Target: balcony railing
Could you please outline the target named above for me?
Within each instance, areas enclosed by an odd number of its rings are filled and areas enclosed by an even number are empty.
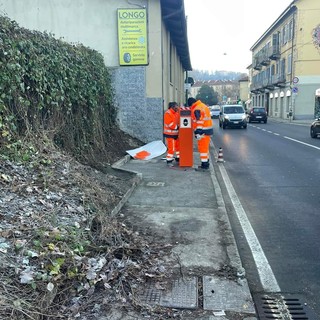
[[[272,78],[272,84],[276,86],[281,87],[285,86],[286,82],[286,77],[284,73],[280,73],[282,74],[273,75]]]
[[[274,45],[269,48],[269,52],[268,57],[272,60],[276,60],[280,59],[280,54],[281,56],[280,50],[280,46],[278,45]]]
[[[268,53],[268,48],[265,48],[261,50],[259,56],[259,63],[264,66],[266,66],[270,64],[270,61]]]
[[[257,92],[263,89],[264,88],[263,83],[264,82],[260,80],[256,80],[251,84],[250,89],[250,91],[253,92]]]
[[[271,90],[275,89],[274,88],[274,84],[272,82],[272,77],[269,77],[263,80],[263,84],[264,88]]]
[[[255,59],[254,63],[253,64],[253,69],[257,70],[261,70],[262,68],[262,66],[258,60],[259,59]]]

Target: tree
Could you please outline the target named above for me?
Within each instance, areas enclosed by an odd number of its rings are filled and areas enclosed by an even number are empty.
[[[218,95],[213,89],[213,88],[207,85],[202,85],[196,97],[197,100],[201,100],[204,103],[210,106],[210,105],[214,105],[218,104]]]

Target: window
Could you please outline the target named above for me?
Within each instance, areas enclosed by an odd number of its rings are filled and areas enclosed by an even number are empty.
[[[282,29],[282,45],[284,45],[287,41],[287,25],[284,25]]]
[[[272,47],[274,48],[273,51],[273,52],[278,51],[279,47],[280,39],[280,32],[273,34],[272,39]]]
[[[287,60],[283,59],[281,61],[280,67],[281,65],[280,74],[282,76],[286,75],[285,74],[286,65],[286,61]]]
[[[292,54],[290,54],[288,55],[287,66],[288,74],[291,74],[292,72]]]
[[[276,63],[276,67],[275,74],[279,74],[280,72],[280,61],[277,61]]]
[[[288,25],[288,41],[292,40],[293,38],[294,27],[293,24],[293,20],[291,20]]]
[[[274,63],[271,67],[271,76],[275,75],[275,65]]]

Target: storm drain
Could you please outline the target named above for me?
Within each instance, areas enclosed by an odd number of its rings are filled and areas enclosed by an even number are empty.
[[[258,315],[260,320],[274,319],[289,320],[318,320],[318,318],[311,308],[310,309],[301,296],[294,295],[288,294],[267,294],[262,295],[255,295],[254,299]]]

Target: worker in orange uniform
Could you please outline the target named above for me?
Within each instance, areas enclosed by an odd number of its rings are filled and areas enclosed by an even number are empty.
[[[179,162],[180,157],[179,146],[179,141],[178,137],[179,131],[179,123],[180,119],[179,108],[177,102],[169,102],[168,109],[164,115],[164,130],[163,134],[166,140],[167,149],[166,162],[169,165],[173,165],[173,161]],[[176,157],[174,158],[174,155],[175,153]]]
[[[192,116],[194,134],[197,141],[198,147],[198,151],[200,154],[201,166],[198,168],[205,169],[209,169],[209,148],[211,136],[213,135],[213,123],[208,106],[201,102],[201,101],[191,97],[188,100],[188,106],[191,107],[191,118]]]

